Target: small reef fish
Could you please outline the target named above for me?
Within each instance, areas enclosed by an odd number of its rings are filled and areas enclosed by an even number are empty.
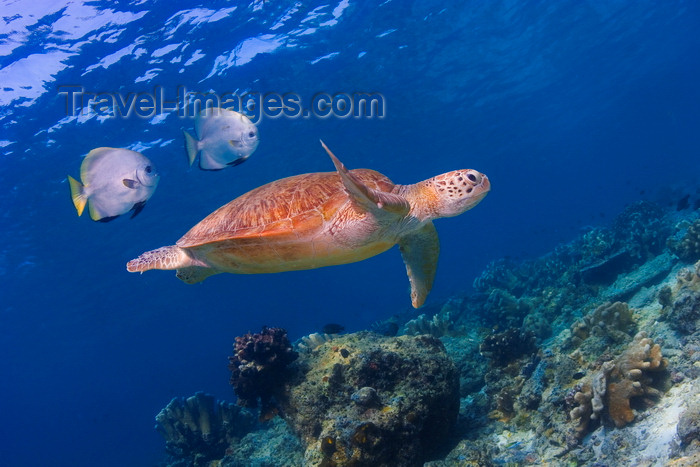
[[[322,331],[323,333],[328,334],[338,334],[345,330],[344,326],[334,323],[330,323],[323,326]]]
[[[81,216],[87,203],[91,218],[95,221],[108,222],[123,214],[133,210],[132,218],[138,214],[144,207],[146,202],[153,194],[159,181],[159,176],[150,160],[141,154],[132,150],[103,147],[92,150],[83,160],[80,170],[81,182],[68,175],[72,200],[79,216]]]
[[[199,167],[204,170],[218,170],[241,164],[256,150],[259,142],[258,130],[248,117],[238,112],[220,108],[212,108],[203,110],[195,119],[196,138],[184,130],[186,148],[191,166],[199,153]]]

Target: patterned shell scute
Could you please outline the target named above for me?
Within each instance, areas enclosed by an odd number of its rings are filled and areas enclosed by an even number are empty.
[[[278,180],[259,187],[244,194],[216,210],[196,225],[177,242],[177,246],[184,248],[217,242],[256,237],[284,237],[291,235],[302,237],[304,233],[319,227],[334,216],[337,211],[347,202],[348,197],[337,172],[324,172],[299,175]],[[375,171],[367,169],[356,169],[351,171],[362,183],[375,190],[389,192],[394,188],[394,184],[385,176]]]

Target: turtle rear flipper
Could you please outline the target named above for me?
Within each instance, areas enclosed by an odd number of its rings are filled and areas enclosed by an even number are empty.
[[[190,266],[192,267],[181,268],[177,269],[176,273],[176,277],[184,282],[188,284],[194,284],[202,281],[208,277],[212,275],[219,273],[213,269],[209,267],[197,266]]]
[[[192,266],[202,266],[201,264],[197,264],[187,252],[187,251],[175,245],[170,246],[166,246],[150,251],[144,253],[137,258],[132,260],[127,263],[127,270],[130,272],[143,272],[154,269],[167,270],[171,270],[185,268]]]

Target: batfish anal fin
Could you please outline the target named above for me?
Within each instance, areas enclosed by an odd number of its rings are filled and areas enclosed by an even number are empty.
[[[88,208],[91,219],[95,221],[106,222],[113,220],[119,216],[107,216],[106,213],[102,212],[101,208],[97,206],[97,204],[92,200],[88,200]]]
[[[411,286],[411,298],[413,307],[418,308],[423,305],[432,287],[436,272],[439,253],[439,240],[437,232],[432,222],[428,222],[425,226],[418,230],[403,236],[398,242]]]
[[[139,182],[135,181],[137,180],[129,179],[123,179],[122,182],[125,187],[132,189],[136,189],[138,185]]]
[[[406,199],[401,196],[395,194],[378,191],[368,187],[363,183],[345,167],[343,163],[333,154],[323,141],[320,141],[323,147],[330,157],[341,179],[347,193],[359,204],[366,209],[371,210],[378,208],[404,217],[410,210],[410,205]]]
[[[227,167],[227,165],[216,160],[207,148],[200,150],[200,156],[199,163],[200,169],[205,170],[219,170],[223,169]]]
[[[133,209],[132,207],[133,212],[130,218],[132,219],[141,212],[144,208],[146,204],[145,200],[134,204]]]

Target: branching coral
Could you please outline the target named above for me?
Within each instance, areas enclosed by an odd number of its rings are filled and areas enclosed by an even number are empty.
[[[229,368],[232,373],[230,383],[233,387],[237,396],[239,405],[249,407],[257,407],[259,399],[261,404],[261,416],[267,416],[274,407],[272,401],[284,382],[286,366],[295,360],[299,355],[293,350],[285,329],[264,327],[260,333],[250,333],[235,338],[234,355],[229,358]]]
[[[188,461],[187,465],[198,466],[209,465],[210,460],[219,459],[223,457],[227,448],[235,438],[240,438],[253,428],[255,422],[252,416],[234,405],[223,401],[218,401],[212,396],[199,392],[188,398],[174,398],[156,417],[156,428],[166,440],[166,451],[174,458]]]
[[[636,418],[631,404],[633,399],[643,399],[651,404],[651,398],[657,398],[662,394],[655,386],[658,382],[655,378],[666,368],[666,361],[663,357],[660,346],[647,337],[645,333],[639,332],[628,348],[618,357],[612,361],[605,362],[597,372],[574,388],[567,397],[567,402],[572,408],[569,413],[571,419],[578,422],[577,431],[581,437],[587,430],[590,420],[599,419],[601,414],[606,413],[610,420],[618,427],[625,426]]]

